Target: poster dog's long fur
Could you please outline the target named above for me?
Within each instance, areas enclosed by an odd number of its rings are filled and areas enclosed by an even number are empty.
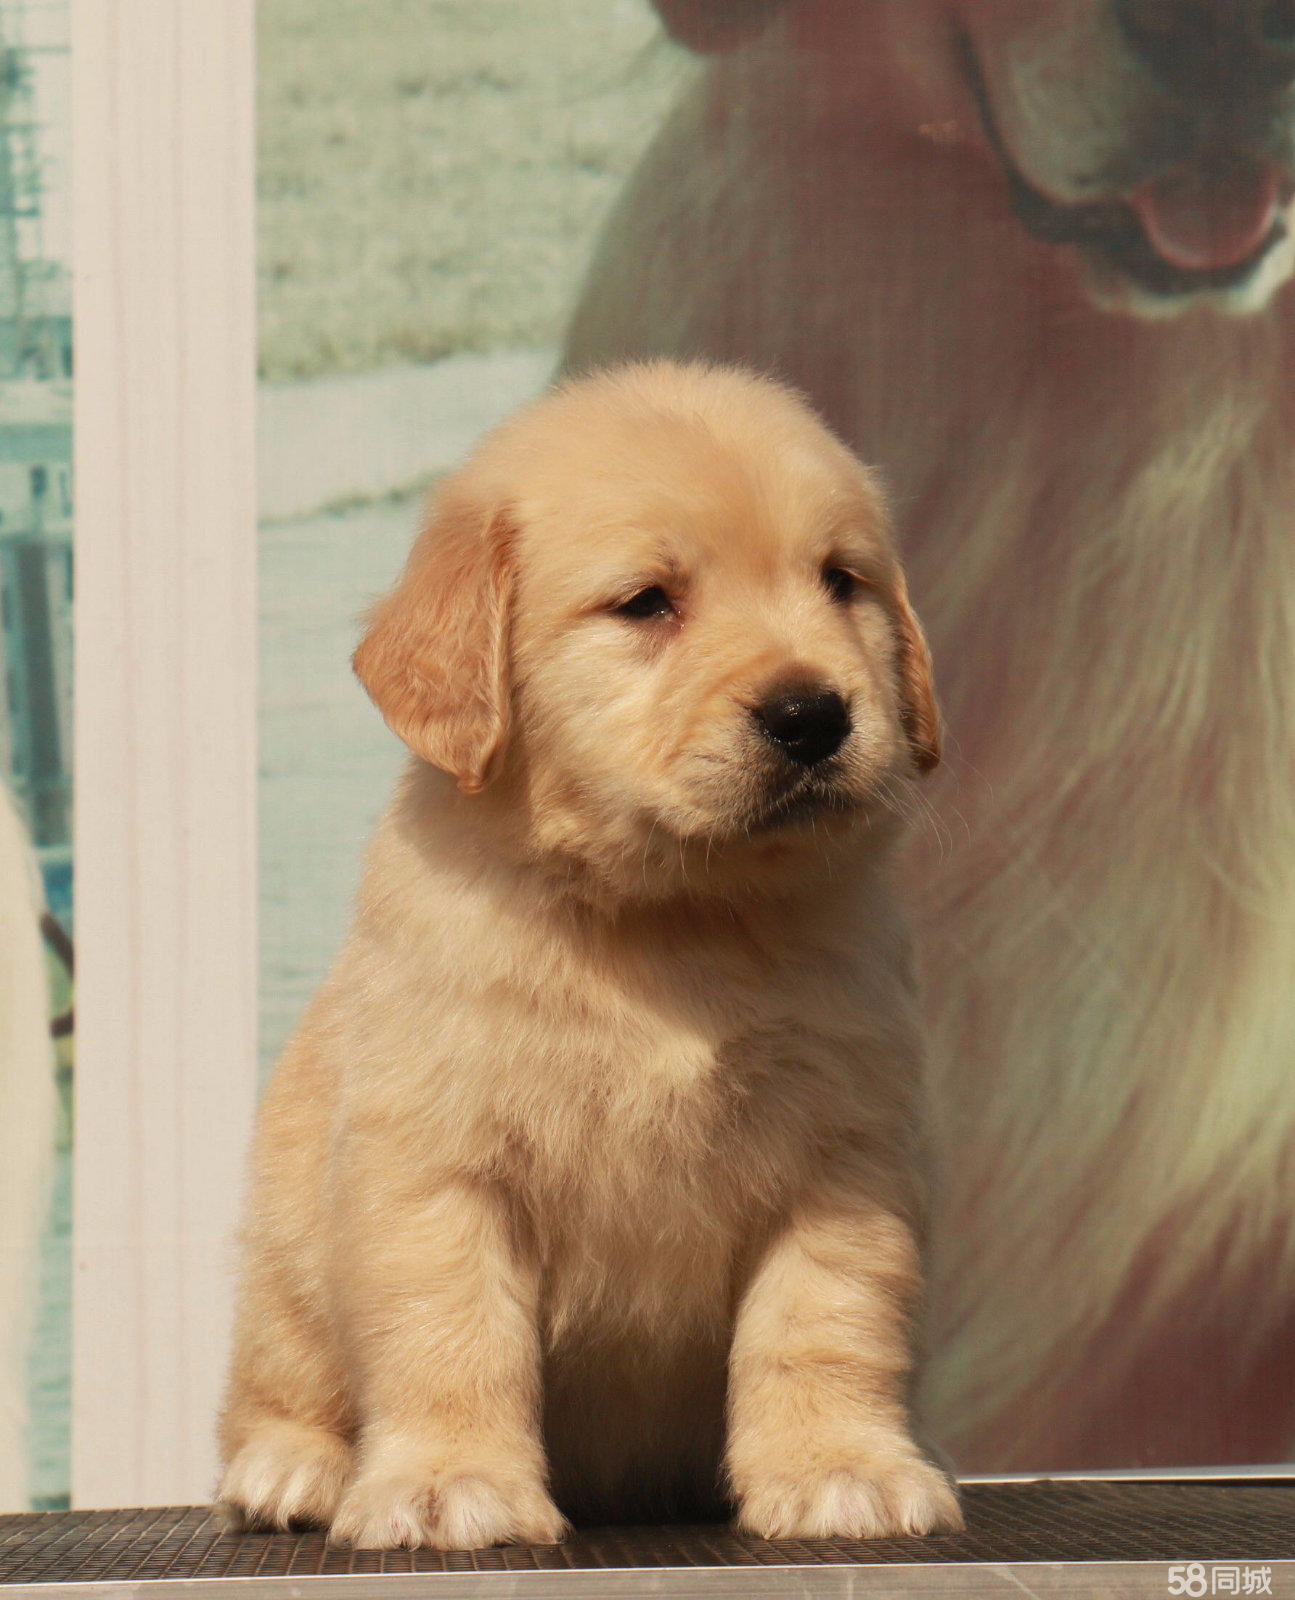
[[[787,390],[739,374],[661,366],[606,376],[547,397],[492,436],[441,493],[399,586],[375,611],[356,671],[415,759],[373,843],[351,937],[279,1065],[262,1112],[232,1375],[222,1430],[225,1504],[252,1523],[325,1522],[336,1540],[366,1546],[553,1541],[568,1514],[615,1519],[716,1508],[724,1474],[744,1525],[767,1535],[879,1534],[959,1525],[954,1492],[914,1444],[907,1419],[923,1233],[920,1027],[887,867],[915,774],[935,763],[938,737],[925,648],[906,600],[876,490],[858,463]],[[760,731],[756,710],[773,684],[828,683],[847,701],[853,726],[835,756],[797,771]]]
[[[37,871],[25,833],[6,790],[0,784],[0,1512],[26,1509],[28,1502],[26,1430],[27,1354],[37,1286],[37,1245],[47,1197],[46,1180],[52,1139],[54,1078],[46,973],[39,929],[41,901]]]
[[[1239,128],[1290,180],[1295,104],[1290,88],[1262,103],[1177,99],[1134,57],[1109,0],[802,0],[783,9],[739,7],[740,41],[707,30],[725,11],[702,0],[662,0],[665,16],[691,44],[723,50],[675,112],[613,218],[570,337],[570,367],[653,352],[742,360],[795,381],[893,485],[911,576],[942,678],[951,749],[937,802],[949,839],[915,864],[948,1176],[948,1224],[938,1232],[932,1418],[962,1465],[989,1469],[1286,1459],[1295,1437],[1295,1094],[1295,316],[1289,235],[1227,291],[1150,297],[1098,262],[1031,237],[1011,210],[1005,164],[1059,205],[1111,195]]]

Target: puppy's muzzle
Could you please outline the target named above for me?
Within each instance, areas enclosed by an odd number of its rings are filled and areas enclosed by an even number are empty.
[[[799,765],[809,767],[819,764],[836,753],[850,733],[852,724],[846,704],[838,692],[819,685],[796,683],[776,686],[751,712],[764,738],[783,755]]]

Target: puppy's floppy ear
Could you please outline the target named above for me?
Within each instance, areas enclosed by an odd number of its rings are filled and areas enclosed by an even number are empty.
[[[508,639],[513,583],[513,529],[506,509],[480,504],[453,483],[442,492],[395,588],[371,612],[366,633],[353,658],[354,670],[390,728],[423,760],[454,775],[465,793],[478,793],[492,777],[506,744],[510,718]]]
[[[941,757],[941,737],[938,711],[935,700],[930,654],[923,632],[909,601],[902,571],[896,565],[887,583],[887,598],[897,642],[897,660],[900,684],[901,720],[917,770],[923,774],[938,765]]]
[[[653,0],[667,30],[677,41],[698,52],[717,53],[733,48],[756,35],[784,4],[787,0]]]

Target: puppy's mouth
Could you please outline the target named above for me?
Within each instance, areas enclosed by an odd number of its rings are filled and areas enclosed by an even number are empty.
[[[846,792],[828,776],[820,776],[811,773],[804,776],[771,797],[765,799],[745,816],[743,826],[748,834],[762,834],[791,828],[835,816],[845,816],[858,810],[860,803],[858,798]]]
[[[1117,273],[1151,296],[1166,299],[1239,288],[1248,282],[1289,232],[1288,206],[1295,194],[1295,176],[1272,159],[1224,146],[1203,153],[1193,163],[1167,168],[1121,194],[1092,201],[1060,202],[1034,185],[1019,168],[1000,130],[986,79],[970,39],[960,39],[964,69],[988,141],[1006,176],[1012,212],[1028,233],[1045,244],[1076,247],[1095,264]]]

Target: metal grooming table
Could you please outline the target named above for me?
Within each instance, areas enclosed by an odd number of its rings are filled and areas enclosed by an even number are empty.
[[[50,1600],[62,1595],[167,1600],[184,1593],[220,1600],[280,1597],[284,1600],[505,1600],[616,1600],[622,1596],[747,1597],[797,1596],[804,1600],[853,1600],[857,1596],[1148,1596],[1270,1593],[1295,1600],[1295,1482],[1246,1479],[1170,1481],[1096,1479],[974,1482],[965,1485],[966,1533],[928,1540],[763,1542],[720,1526],[584,1529],[563,1546],[454,1552],[355,1552],[328,1547],[321,1533],[233,1534],[222,1532],[207,1508],[56,1512],[0,1517],[0,1596]]]

